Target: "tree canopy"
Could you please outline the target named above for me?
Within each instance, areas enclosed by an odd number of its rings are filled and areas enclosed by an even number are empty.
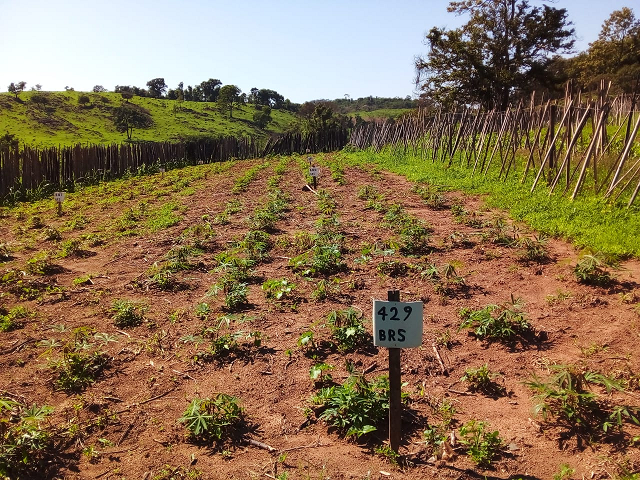
[[[156,78],[147,82],[148,91],[150,96],[155,98],[159,98],[163,96],[168,87],[165,82],[164,78]]]
[[[233,85],[224,85],[220,89],[217,100],[217,104],[221,111],[225,111],[228,110],[229,114],[229,118],[232,118],[234,104],[238,103],[239,94],[240,96],[241,90],[237,86]]]
[[[597,40],[589,44],[589,49],[568,62],[568,76],[576,79],[583,88],[597,88],[601,79],[607,79],[612,81],[614,85],[614,90],[629,93],[634,90],[636,80],[640,75],[640,20],[636,19],[632,9],[624,7],[620,10],[614,11],[604,22]]]
[[[125,101],[122,105],[114,110],[114,115],[113,119],[117,132],[126,133],[128,141],[130,140],[135,128],[142,129],[151,127],[153,124],[153,120],[148,110],[140,106]]]
[[[20,93],[23,92],[26,87],[26,83],[25,81],[21,81],[17,83],[11,82],[9,86],[8,87],[8,92],[14,94],[16,98],[17,99]]]
[[[433,27],[425,37],[430,48],[426,56],[416,58],[417,85],[422,91],[422,97],[438,105],[450,106],[457,104],[479,104],[485,108],[505,109],[514,98],[531,92],[534,85],[547,82],[550,74],[549,65],[553,54],[570,51],[574,43],[574,30],[570,28],[566,9],[558,9],[544,5],[540,7],[531,7],[527,0],[467,0],[451,2],[447,11],[460,15],[469,14],[469,21],[458,29],[448,30]]]

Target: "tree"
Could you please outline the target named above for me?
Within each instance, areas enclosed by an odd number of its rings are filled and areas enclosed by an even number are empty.
[[[100,93],[107,92],[107,89],[101,85],[95,85],[92,90],[95,93]]]
[[[204,81],[200,84],[200,88],[202,92],[203,101],[208,102],[216,102],[222,82],[217,79],[208,79],[210,80]]]
[[[264,129],[272,120],[271,111],[271,107],[263,107],[260,109],[255,111],[253,115],[253,120],[259,128]]]
[[[115,109],[113,120],[117,131],[123,133],[127,133],[127,139],[130,140],[132,136],[134,128],[142,129],[151,127],[153,124],[153,120],[149,111],[142,107],[129,102],[125,102],[119,107]]]
[[[544,5],[540,7],[530,7],[527,0],[466,0],[451,2],[447,11],[460,15],[469,14],[470,20],[460,28],[446,31],[434,26],[425,37],[430,48],[428,55],[416,59],[417,85],[422,91],[423,96],[441,105],[478,104],[488,109],[497,108],[504,111],[512,100],[528,94],[535,84],[543,83],[549,78],[548,66],[554,53],[569,52],[574,43],[574,30],[569,28],[566,9],[558,9]]]
[[[234,105],[238,100],[241,90],[237,86],[233,85],[225,85],[221,87],[218,95],[217,102],[219,109],[223,112],[227,110],[229,111],[229,118],[232,118],[232,114]]]
[[[150,97],[159,98],[163,96],[168,87],[165,82],[164,78],[156,78],[151,80],[146,83]]]
[[[636,78],[640,75],[640,20],[636,19],[632,9],[625,7],[613,12],[603,24],[597,40],[589,44],[589,49],[576,57],[569,66],[570,73],[577,77],[582,86],[588,88],[598,88],[601,79],[613,80],[614,89],[629,93],[633,90]]]
[[[26,87],[26,83],[25,81],[21,81],[16,84],[15,85],[12,81],[8,87],[8,92],[14,94],[17,100],[19,95],[19,94],[23,92]]]

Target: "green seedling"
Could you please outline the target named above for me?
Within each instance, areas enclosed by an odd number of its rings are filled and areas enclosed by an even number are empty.
[[[466,369],[463,377],[461,377],[461,381],[466,382],[470,391],[474,392],[478,391],[488,395],[502,396],[506,393],[505,388],[494,381],[499,375],[491,372],[486,363],[480,367]]]
[[[344,310],[330,312],[327,317],[327,321],[333,337],[337,344],[338,349],[342,352],[353,351],[368,343],[368,336],[362,321],[363,313],[351,307]]]
[[[482,421],[471,420],[459,428],[460,438],[460,442],[467,447],[467,453],[475,463],[482,467],[486,467],[490,466],[493,460],[501,453],[503,442],[499,435],[499,431],[487,431],[488,424]]]

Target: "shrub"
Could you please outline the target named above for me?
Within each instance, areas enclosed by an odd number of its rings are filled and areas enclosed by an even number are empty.
[[[599,253],[592,255],[584,255],[574,268],[574,273],[578,281],[585,284],[605,286],[611,283],[612,279],[610,272],[605,268],[607,264],[603,255]]]
[[[354,435],[358,438],[376,430],[381,421],[387,417],[389,405],[389,383],[387,377],[379,377],[370,382],[360,375],[351,375],[344,384],[321,389],[318,393],[311,398],[311,402],[319,407],[322,412],[318,418],[337,428],[339,432],[347,437]]]
[[[367,333],[362,322],[362,313],[351,307],[350,308],[338,311],[333,311],[328,314],[327,319],[333,338],[336,340],[338,349],[342,352],[352,351],[367,343],[368,339]]]
[[[43,425],[48,415],[53,412],[53,408],[45,405],[39,407],[35,404],[30,407],[7,398],[0,397],[0,476],[11,478],[39,478],[42,474],[42,465],[51,447],[51,435]]]
[[[459,329],[466,328],[473,329],[474,335],[481,339],[504,341],[512,340],[515,336],[522,336],[532,331],[532,328],[528,322],[524,313],[520,311],[521,305],[520,300],[512,297],[511,302],[503,305],[488,305],[482,309],[475,311],[463,310],[459,313],[463,319]]]
[[[194,398],[178,421],[185,424],[191,438],[198,441],[210,441],[221,442],[229,438],[241,424],[243,420],[243,413],[237,398],[223,393],[220,393],[212,398]]]
[[[460,436],[460,442],[467,447],[467,453],[476,464],[483,467],[488,467],[496,456],[500,453],[503,442],[497,430],[492,432],[484,430],[489,426],[486,422],[471,420],[459,428]]]
[[[637,407],[622,405],[614,405],[607,399],[603,399],[588,387],[595,385],[602,387],[609,393],[613,390],[623,391],[621,383],[597,372],[590,371],[575,365],[556,365],[551,367],[557,372],[548,380],[544,381],[535,376],[524,384],[535,392],[534,399],[535,403],[534,410],[536,414],[541,414],[545,421],[554,418],[562,425],[577,434],[586,433],[594,434],[599,430],[606,433],[613,429],[622,430],[624,423],[629,422],[640,425],[638,418],[640,411]]]

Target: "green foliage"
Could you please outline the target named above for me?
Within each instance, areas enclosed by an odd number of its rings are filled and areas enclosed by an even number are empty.
[[[332,382],[332,377],[329,371],[334,369],[334,366],[323,362],[323,363],[314,364],[310,369],[309,374],[311,379],[318,385],[328,384]]]
[[[412,187],[411,191],[419,195],[426,204],[429,207],[436,210],[440,210],[446,208],[446,198],[442,194],[438,188],[428,184],[416,184]]]
[[[212,398],[194,398],[178,421],[185,424],[191,438],[197,441],[213,442],[224,442],[234,435],[243,422],[243,412],[237,398],[220,392]]]
[[[608,394],[613,390],[623,391],[623,387],[620,382],[597,372],[589,371],[582,367],[574,365],[554,365],[553,369],[556,373],[545,382],[535,376],[524,383],[535,393],[534,397],[535,405],[534,410],[536,414],[541,414],[545,422],[553,418],[561,425],[578,434],[586,433],[597,434],[599,430],[606,433],[612,430],[622,431],[625,421],[640,425],[638,418],[640,411],[637,407],[613,404],[607,399],[602,398],[590,388],[596,385],[605,389]]]
[[[488,395],[495,395],[500,396],[506,393],[505,388],[501,385],[497,384],[494,380],[498,375],[493,373],[489,370],[488,365],[486,364],[476,368],[471,367],[466,369],[463,377],[461,377],[461,381],[468,383],[468,389],[474,392],[478,391]]]
[[[335,296],[340,293],[340,279],[336,277],[331,279],[319,279],[311,293],[312,298],[317,301],[323,301],[327,299]]]
[[[293,298],[292,297],[292,292],[296,289],[296,284],[291,282],[285,278],[281,279],[270,279],[265,281],[262,285],[262,289],[265,293],[265,296],[269,299],[281,301]]]
[[[25,307],[20,305],[14,307],[7,311],[0,307],[0,332],[7,332],[22,327],[22,321],[20,321],[35,315]]]
[[[429,242],[429,236],[431,229],[426,223],[407,214],[401,205],[396,204],[389,206],[384,217],[384,225],[389,228],[393,229],[399,236],[398,242],[400,247],[400,251],[407,255],[415,255],[428,253],[431,249]]]
[[[370,382],[360,375],[351,375],[343,385],[333,386],[322,389],[311,398],[311,402],[319,407],[321,413],[319,419],[326,421],[329,425],[336,427],[340,433],[347,437],[354,435],[358,438],[376,430],[381,421],[387,417],[389,405],[389,383],[387,377],[379,377]]]
[[[433,27],[425,37],[430,50],[425,57],[418,57],[415,63],[422,95],[435,104],[449,107],[457,105],[480,104],[483,108],[504,111],[513,100],[512,94],[527,95],[533,86],[551,79],[547,58],[553,54],[571,51],[574,41],[574,32],[568,19],[566,9],[531,6],[525,1],[519,1],[506,5],[497,0],[487,2],[452,2],[448,10],[458,15],[469,15],[469,21],[457,29],[449,30]],[[504,35],[507,31],[519,32],[515,35]]]
[[[606,268],[606,262],[604,256],[600,252],[593,255],[588,254],[583,256],[574,268],[574,273],[578,281],[585,284],[605,286],[610,284],[613,281],[610,273]]]
[[[482,467],[486,467],[490,466],[495,457],[499,455],[502,449],[503,441],[500,437],[498,431],[487,431],[488,424],[481,421],[471,420],[459,428],[460,438],[460,442],[467,447],[467,453],[475,463]]]
[[[546,236],[542,236],[538,237],[536,236],[532,238],[524,236],[517,241],[517,246],[520,250],[519,259],[523,262],[529,262],[542,263],[548,260],[549,258],[547,250],[547,240]]]
[[[521,307],[520,299],[514,299],[512,296],[511,302],[501,305],[488,305],[482,309],[474,311],[467,310],[463,310],[459,313],[462,319],[459,329],[465,328],[472,329],[475,336],[481,339],[504,341],[512,340],[517,336],[522,336],[532,332],[532,328],[528,322],[524,313],[520,311]]]
[[[575,468],[574,470],[569,464],[562,464],[560,467],[560,471],[556,474],[554,474],[553,480],[563,480],[570,479],[575,472]]]
[[[406,263],[401,261],[393,260],[383,261],[377,265],[377,271],[382,274],[389,276],[393,278],[404,276],[407,274],[411,267]]]
[[[135,104],[134,103],[124,102],[121,106],[115,109],[113,116],[113,122],[118,132],[126,133],[128,140],[131,140],[134,129],[145,129],[151,127],[153,124],[153,119],[150,112],[145,108]]]
[[[104,353],[97,351],[90,353],[80,351],[64,352],[60,359],[50,361],[49,366],[55,373],[57,377],[54,381],[56,388],[68,392],[78,392],[83,390],[93,384],[110,363],[109,357]]]
[[[138,326],[143,322],[145,307],[132,301],[123,299],[117,299],[112,303],[111,312],[113,313],[112,318],[116,327],[121,328],[126,328]]]
[[[26,269],[28,273],[40,275],[51,275],[60,272],[60,267],[52,262],[50,254],[46,251],[42,251],[36,255],[28,260],[27,261]]]
[[[45,424],[49,415],[53,412],[53,408],[45,405],[39,406],[35,404],[30,407],[7,398],[0,396],[0,476],[11,478],[37,478],[42,471],[45,459],[51,454],[52,440],[51,430]]]
[[[338,349],[342,352],[354,351],[363,346],[368,342],[368,336],[366,331],[362,322],[363,313],[351,307],[343,310],[335,310],[329,313],[327,317],[327,321],[333,337],[337,344]]]

